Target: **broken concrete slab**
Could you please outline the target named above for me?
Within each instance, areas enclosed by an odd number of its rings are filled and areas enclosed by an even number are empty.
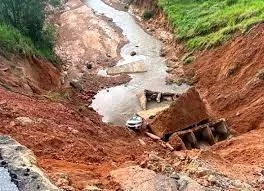
[[[137,113],[138,115],[146,120],[148,120],[155,117],[157,114],[169,108],[169,105],[165,105],[167,106],[159,107],[155,108],[141,111]]]
[[[178,94],[169,92],[160,92],[148,90],[145,89],[138,92],[137,95],[140,105],[143,110],[147,110],[148,109],[147,106],[148,102],[154,101],[155,102],[160,103],[166,101],[171,103],[172,101],[176,100],[179,96]]]
[[[136,62],[132,62],[124,65],[116,66],[112,67],[107,69],[106,71],[108,75],[127,74],[134,73],[139,73],[146,72],[147,70],[145,63],[142,61],[138,61]]]
[[[143,90],[139,92],[138,91],[137,95],[140,105],[143,110],[147,110],[147,99],[145,90]]]
[[[42,171],[37,167],[37,163],[36,158],[31,150],[20,144],[10,137],[1,135],[0,138],[0,152],[1,156],[0,161],[4,162],[6,167],[11,175],[11,177],[16,184],[19,190],[27,191],[38,190],[60,191],[60,189],[58,188],[48,180]]]
[[[205,189],[194,180],[187,176],[183,174],[177,176],[177,179],[172,177],[167,176],[162,174],[158,174],[151,170],[142,168],[138,166],[131,166],[126,168],[118,169],[116,170],[111,172],[111,175],[116,182],[120,184],[121,188],[125,191],[141,191],[145,190],[150,191],[175,191],[179,190],[186,191],[191,190],[202,191]]]
[[[138,166],[131,166],[126,168],[118,169],[116,170],[111,172],[111,175],[117,183],[119,183],[121,187],[124,191],[143,191],[141,190],[155,191],[160,190],[158,191],[178,190],[178,186],[176,181],[174,179],[161,175],[156,174],[153,170],[144,169]]]

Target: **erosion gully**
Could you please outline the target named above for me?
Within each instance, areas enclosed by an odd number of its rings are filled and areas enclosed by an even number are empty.
[[[147,72],[141,73],[130,74],[132,80],[127,84],[117,86],[99,91],[96,95],[91,105],[99,114],[103,116],[103,122],[119,125],[124,125],[125,121],[130,118],[133,114],[142,110],[137,99],[137,93],[145,89],[163,92],[182,93],[188,89],[187,85],[178,86],[176,85],[166,85],[165,78],[166,80],[166,69],[167,69],[164,58],[159,56],[162,48],[162,43],[146,32],[139,26],[135,20],[133,15],[127,12],[117,10],[100,0],[86,0],[85,2],[87,6],[91,8],[99,15],[103,15],[112,19],[116,26],[122,29],[123,35],[127,37],[128,43],[123,46],[121,50],[121,60],[118,61],[117,65],[122,65],[136,61],[143,61],[147,68]],[[131,56],[130,53],[134,51],[138,54],[135,56]],[[158,105],[152,104],[152,107],[159,107]]]

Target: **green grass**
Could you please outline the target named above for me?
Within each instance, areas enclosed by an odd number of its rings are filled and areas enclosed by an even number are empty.
[[[238,31],[245,32],[249,30],[254,25],[264,21],[264,0],[159,0],[159,6],[164,10],[173,26],[175,29],[176,38],[184,41],[188,49],[199,49],[210,48],[221,44],[232,37],[232,34]]]
[[[24,56],[28,56],[35,55],[40,57],[45,58],[55,63],[58,61],[52,49],[53,48],[43,48],[35,45],[30,38],[25,36],[17,29],[9,25],[4,24],[0,24],[0,48],[7,53],[11,54],[10,53],[19,55]]]
[[[4,24],[0,24],[0,47],[6,51],[10,53],[12,53],[24,55],[33,55],[36,50],[33,43],[32,43],[31,39],[24,36],[18,30],[14,28]]]

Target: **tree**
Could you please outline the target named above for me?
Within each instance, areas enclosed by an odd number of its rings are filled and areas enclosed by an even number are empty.
[[[39,41],[41,37],[41,31],[42,31],[45,19],[44,6],[45,8],[45,1],[43,0],[1,0],[0,3],[0,13],[1,11],[0,21],[11,25],[17,28],[21,31],[26,35],[32,38],[33,41]]]

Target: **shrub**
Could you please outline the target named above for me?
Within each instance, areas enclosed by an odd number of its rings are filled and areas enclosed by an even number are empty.
[[[154,16],[154,12],[152,11],[144,11],[143,15],[142,16],[144,20],[149,20],[150,19]]]
[[[23,55],[30,55],[36,52],[34,45],[30,38],[26,37],[25,36],[21,34],[19,30],[11,26],[4,24],[0,24],[0,46],[4,48],[7,52],[20,54]]]
[[[50,2],[51,3],[57,4],[61,1],[57,0],[0,0],[0,21],[2,28],[0,36],[7,38],[5,39],[0,39],[2,46],[9,51],[16,53],[19,51],[23,54],[29,54],[29,53],[48,58],[48,59],[52,60],[56,59],[53,49],[55,37],[55,33],[53,27],[45,24],[45,10],[44,10],[46,3]],[[10,31],[10,35],[7,34],[6,31]],[[14,43],[17,42],[17,44]]]

